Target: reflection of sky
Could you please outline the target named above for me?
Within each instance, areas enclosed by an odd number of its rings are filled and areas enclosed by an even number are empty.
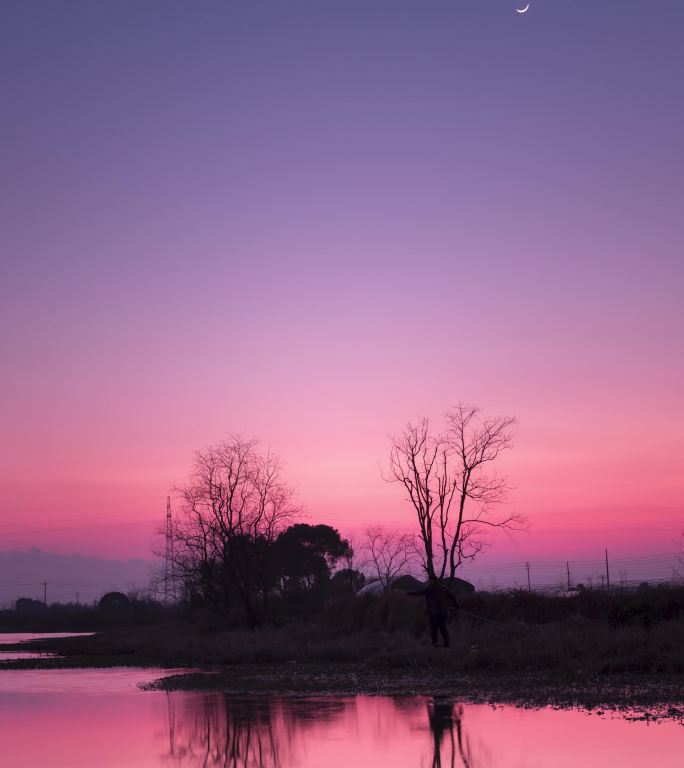
[[[538,766],[603,768],[607,765],[634,768],[653,760],[662,768],[678,767],[681,726],[667,721],[655,727],[639,722],[589,715],[575,711],[528,710],[480,705],[455,706],[442,704],[438,739],[430,726],[431,700],[420,698],[395,700],[380,697],[304,700],[231,699],[219,694],[143,693],[134,691],[132,675],[145,676],[140,670],[67,670],[59,679],[59,672],[23,672],[9,674],[42,679],[32,693],[19,694],[19,687],[9,696],[0,691],[4,758],[14,766],[54,765],[147,768],[164,765],[195,766],[261,766],[265,768],[303,768],[369,766],[376,768],[410,768],[433,765],[434,745],[439,742],[443,766],[451,764],[451,729],[454,733],[455,765],[463,766],[461,754],[469,759],[469,768],[534,768]],[[64,677],[82,677],[71,690]],[[37,721],[41,723],[41,739],[32,738]],[[66,692],[58,692],[66,681]]]
[[[437,415],[459,398],[521,418],[517,446],[505,465],[517,487],[515,502],[541,533],[526,543],[532,552],[594,551],[610,542],[622,549],[672,550],[681,496],[682,246],[682,3],[599,2],[538,2],[522,17],[512,3],[410,2],[350,0],[333,4],[301,1],[284,4],[116,4],[109,6],[11,4],[4,14],[1,53],[6,116],[0,128],[5,154],[1,291],[2,344],[0,482],[0,547],[30,545],[115,554],[146,554],[149,543],[135,526],[162,513],[169,484],[182,480],[192,451],[230,431],[254,432],[283,454],[311,516],[340,524],[404,518],[398,491],[381,483],[376,464],[387,456],[387,434],[417,414]],[[111,521],[132,526],[113,532],[81,527]],[[33,528],[78,528],[21,536],[29,522]]]
[[[42,652],[16,651],[6,651],[2,646],[16,644],[36,639],[87,636],[95,633],[21,633],[2,632],[0,635],[0,662],[14,660],[39,658],[50,655],[56,655]]]

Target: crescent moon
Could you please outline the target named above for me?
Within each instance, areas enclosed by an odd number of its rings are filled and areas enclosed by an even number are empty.
[[[530,5],[530,3],[526,3],[528,4],[522,9],[517,9],[516,7],[516,12],[520,14],[526,13],[529,9]]]

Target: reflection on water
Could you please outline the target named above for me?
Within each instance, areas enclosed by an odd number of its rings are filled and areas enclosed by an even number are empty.
[[[457,753],[463,766],[470,768],[474,766],[469,743],[464,737],[462,724],[463,712],[463,705],[457,705],[449,698],[435,698],[427,703],[428,722],[433,736],[433,751],[432,768],[442,768],[444,764],[452,767],[456,765]],[[442,759],[445,737],[447,741],[446,749],[447,755],[447,762],[443,764]]]
[[[324,698],[273,700],[222,695],[184,696],[180,698],[169,695],[167,701],[168,735],[168,757],[179,765],[200,766],[210,768],[245,767],[284,768],[302,764],[303,745],[314,732],[324,733],[342,725],[349,737],[358,740],[363,723],[375,728],[383,719],[385,730],[391,723],[417,731],[428,728],[432,735],[431,767],[438,768],[460,766],[476,768],[467,737],[463,732],[462,721],[465,708],[444,697],[426,700],[427,718],[423,721],[421,699],[340,699]],[[334,759],[332,755],[326,759],[329,766]],[[383,728],[379,727],[378,734],[382,739]]]
[[[319,728],[342,716],[350,701],[341,699],[297,699],[278,702],[262,698],[235,698],[224,695],[185,696],[180,698],[169,695],[167,699],[169,746],[168,756],[180,765],[213,767],[234,766],[276,768],[300,764],[296,746],[300,732],[312,727]]]
[[[649,726],[620,719],[601,719],[576,711],[533,710],[461,704],[447,698],[404,697],[396,699],[376,697],[291,699],[239,698],[227,695],[173,694],[167,696],[166,709],[168,742],[166,757],[173,765],[209,768],[284,768],[324,766],[331,768],[402,768],[412,766],[431,768],[556,768],[563,766],[642,768],[647,758],[657,755],[659,768],[679,766],[684,734],[681,724],[671,723]]]
[[[96,633],[33,633],[23,632],[21,633],[0,633],[0,663],[4,661],[20,660],[41,658],[56,655],[42,652],[3,651],[1,646],[25,642],[32,640],[41,639],[83,636],[92,635]]]
[[[156,677],[155,670],[72,670],[0,671],[0,740],[3,764],[24,768],[39,766],[154,768],[184,766],[188,768],[541,768],[633,768],[651,764],[664,768],[681,768],[684,729],[679,723],[667,722],[656,725],[588,715],[577,711],[532,710],[465,704],[447,698],[415,697],[370,697],[286,699],[195,693],[151,693],[138,691],[134,681]],[[36,723],[40,723],[40,739],[36,738]]]
[[[378,715],[377,706],[380,700],[314,698],[275,701],[262,698],[239,698],[223,695],[207,696],[186,696],[180,699],[169,696],[167,702],[169,745],[168,756],[180,765],[196,765],[211,768],[263,766],[269,768],[284,768],[302,763],[296,747],[308,729],[320,731],[340,722],[354,722],[350,732],[359,736],[359,717],[374,723]],[[414,731],[428,728],[432,736],[431,768],[455,767],[476,768],[476,763],[463,728],[464,706],[445,698],[433,698],[426,701],[427,719],[421,722],[421,699],[394,699],[389,710],[385,707],[382,716],[388,720],[401,721]]]
[[[48,633],[14,632],[16,633],[4,632],[0,632],[0,646],[33,640],[87,636],[91,636],[95,634],[94,632],[82,633],[56,632]]]
[[[92,706],[96,707],[95,698],[105,698],[112,703],[113,713],[112,725],[116,727],[116,706],[129,701],[123,697],[133,695],[137,701],[143,695],[139,688],[140,683],[150,683],[158,679],[162,674],[159,669],[147,669],[124,667],[96,669],[92,668],[78,669],[32,669],[28,670],[0,669],[0,713],[8,702],[19,703],[19,697],[23,697],[26,706],[42,710],[49,710],[53,708],[68,708],[81,704],[87,709]],[[186,670],[168,670],[169,674]]]

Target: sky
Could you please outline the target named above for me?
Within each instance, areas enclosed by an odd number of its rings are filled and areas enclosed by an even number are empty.
[[[187,475],[194,452],[234,432],[255,437],[280,454],[309,518],[353,531],[372,521],[410,527],[413,516],[399,489],[382,481],[392,434],[423,414],[436,421],[459,400],[519,419],[514,447],[499,467],[514,485],[509,508],[529,517],[530,533],[498,543],[494,556],[508,560],[601,557],[604,547],[623,556],[676,551],[684,520],[682,459],[684,410],[683,267],[684,5],[678,0],[534,0],[524,15],[509,0],[320,0],[277,2],[3,2],[0,28],[1,152],[0,253],[0,550],[29,547],[107,557],[147,557],[169,494]]]

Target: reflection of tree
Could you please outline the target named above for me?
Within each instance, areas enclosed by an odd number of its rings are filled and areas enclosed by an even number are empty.
[[[207,768],[284,768],[294,762],[295,733],[315,723],[328,720],[340,714],[349,703],[342,700],[305,700],[275,701],[263,698],[235,698],[221,694],[192,695],[188,694],[169,694],[167,698],[168,714],[168,759],[174,764]]]
[[[303,764],[303,748],[310,737],[317,738],[316,727],[340,720],[351,707],[350,714],[358,705],[355,699],[323,698],[293,699],[273,699],[262,696],[240,697],[217,693],[195,694],[177,692],[167,695],[168,741],[166,760],[173,766],[188,768],[283,768]],[[434,697],[426,702],[429,728],[432,738],[432,755],[431,768],[474,768],[490,763],[480,747],[475,755],[463,725],[464,706],[447,697]],[[373,707],[359,710],[370,720],[374,733],[382,739],[395,738],[389,733],[382,733],[381,724],[396,725],[407,719],[418,726],[416,705],[421,699],[401,697],[393,701],[389,712],[380,698]],[[421,730],[426,727],[423,714],[420,718]]]
[[[435,698],[427,704],[429,725],[433,736],[433,755],[432,768],[443,768],[442,757],[442,746],[446,736],[448,735],[449,745],[449,768],[455,768],[457,753],[463,768],[474,768],[469,741],[463,734],[462,720],[463,716],[463,705],[455,705],[450,698]]]

